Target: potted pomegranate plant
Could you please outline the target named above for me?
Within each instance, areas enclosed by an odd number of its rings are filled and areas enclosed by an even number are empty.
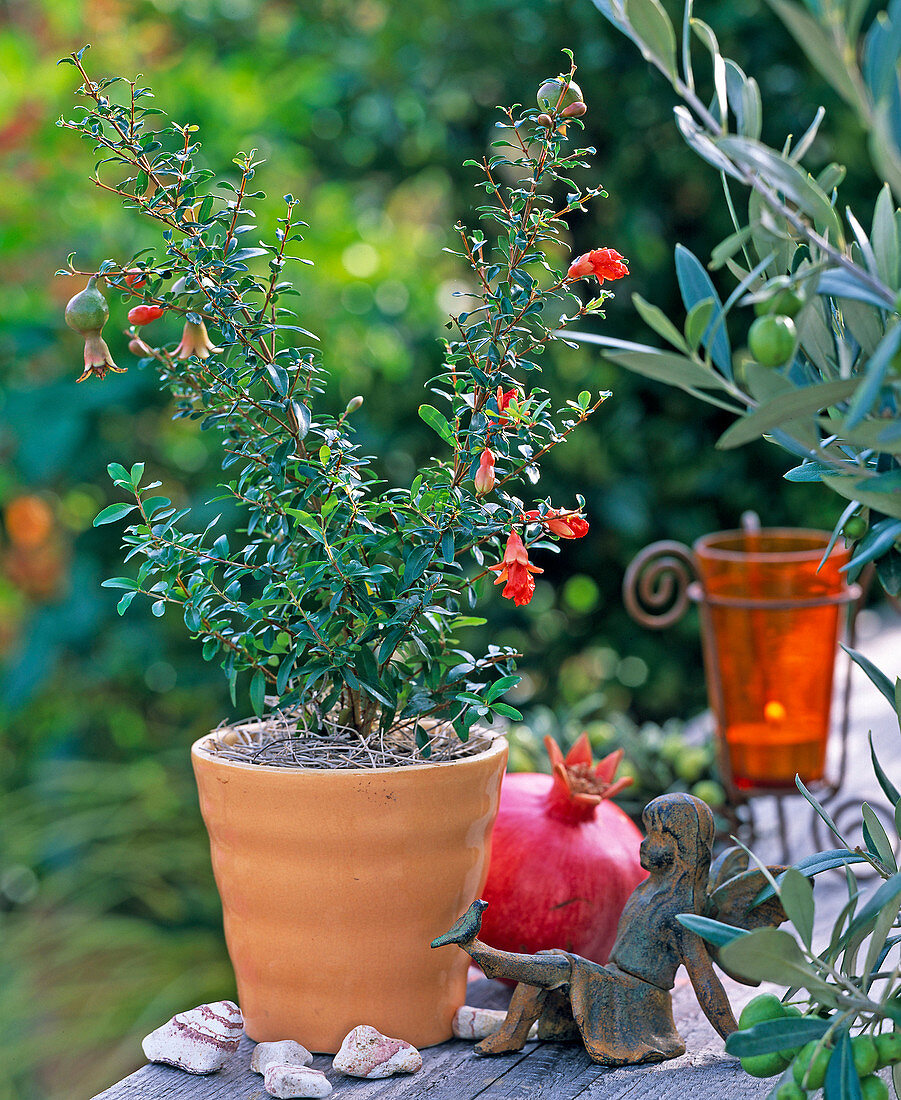
[[[220,180],[198,162],[197,127],[177,124],[149,104],[150,91],[120,78],[90,80],[80,51],[67,59],[81,76],[82,113],[62,125],[78,132],[103,156],[101,185],[163,229],[161,247],[78,270],[71,255],[62,275],[89,279],[67,308],[67,322],[86,337],[83,380],[119,370],[101,336],[111,290],[126,295],[131,352],[173,392],[176,416],[196,419],[222,439],[224,490],[244,520],[236,530],[214,522],[199,532],[146,475],[143,463],[110,466],[111,479],[126,499],[102,509],[94,525],[125,521],[124,546],[137,571],[103,582],[121,591],[120,614],[140,596],[157,616],[179,613],[207,659],[221,662],[232,692],[246,684],[255,718],[218,729],[192,746],[192,755],[247,1033],[256,1041],[294,1037],[312,1050],[331,1052],[361,1019],[423,1047],[446,1039],[465,991],[465,963],[427,945],[474,900],[485,880],[489,839],[506,758],[506,741],[485,731],[495,718],[519,717],[502,696],[516,681],[513,651],[494,646],[479,656],[463,651],[456,640],[487,584],[503,584],[502,595],[522,605],[531,599],[540,553],[588,531],[580,502],[529,501],[517,495],[537,482],[541,457],[587,420],[608,395],[584,392],[558,412],[532,381],[544,348],[570,320],[600,311],[607,289],[582,302],[573,284],[592,276],[600,283],[628,274],[620,255],[606,248],[572,260],[562,242],[566,216],[603,192],[597,187],[581,190],[568,178],[589,151],[566,146],[586,109],[570,72],[544,86],[540,109],[504,110],[499,148],[477,163],[487,203],[477,211],[491,234],[458,225],[460,255],[472,270],[465,310],[453,318],[443,366],[418,413],[436,434],[436,458],[406,487],[387,486],[354,440],[356,397],[338,417],[319,408],[326,381],[313,334],[299,324],[286,271],[300,242],[299,200],[288,194],[272,241],[252,245],[255,154],[238,155],[239,180]]]

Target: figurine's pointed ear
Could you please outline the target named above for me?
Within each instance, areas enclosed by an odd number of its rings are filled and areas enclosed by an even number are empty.
[[[761,869],[750,869],[742,872],[725,881],[709,894],[706,909],[708,914],[725,923],[748,930],[766,926],[776,926],[786,920],[787,916],[778,897],[774,896],[760,904],[755,904],[755,900],[769,883]],[[767,869],[775,877],[787,868],[780,866],[774,866]]]
[[[709,879],[708,893],[713,894],[716,889],[730,879],[747,870],[749,861],[748,851],[736,845],[725,849],[711,864]]]

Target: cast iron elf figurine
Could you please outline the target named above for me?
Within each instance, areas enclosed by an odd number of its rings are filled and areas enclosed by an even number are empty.
[[[715,829],[712,812],[703,800],[678,792],[654,799],[642,813],[647,835],[641,846],[641,864],[650,874],[634,891],[625,904],[608,964],[598,964],[559,949],[530,955],[498,951],[477,939],[486,902],[477,900],[447,933],[433,941],[432,948],[455,943],[464,949],[489,977],[518,981],[502,1029],[475,1046],[476,1052],[487,1056],[522,1049],[532,1023],[539,1020],[539,1039],[581,1039],[593,1061],[610,1066],[660,1061],[682,1055],[686,1047],[673,1022],[671,994],[678,968],[684,964],[705,1015],[723,1039],[738,1028],[723,987],[711,964],[716,950],[676,921],[678,913],[702,914],[745,929],[778,924],[787,918],[777,897],[755,907],[752,902],[767,882],[760,870],[748,870],[747,852],[731,847],[710,866]]]

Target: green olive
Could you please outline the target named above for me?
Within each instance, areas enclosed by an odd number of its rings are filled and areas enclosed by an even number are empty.
[[[748,1056],[740,1059],[743,1070],[751,1076],[762,1078],[776,1076],[786,1068],[788,1061],[778,1052]]]
[[[875,1036],[874,1041],[876,1046],[880,1067],[896,1063],[901,1062],[901,1032],[896,1031],[882,1034]]]
[[[878,1065],[878,1051],[873,1038],[868,1035],[857,1035],[851,1041],[852,1050],[856,1072],[861,1079],[871,1075]]]
[[[740,1029],[744,1030],[766,1021],[784,1018],[785,1014],[785,1007],[777,996],[771,993],[764,993],[756,996],[745,1005],[740,1014],[738,1022]]]
[[[767,315],[754,321],[749,331],[748,340],[749,350],[756,361],[764,366],[773,367],[781,366],[790,359],[794,351],[797,334],[794,323],[790,317],[779,315]]]
[[[870,1075],[861,1079],[860,1083],[862,1100],[888,1100],[888,1089],[884,1081],[874,1075]]]
[[[770,314],[784,315],[793,318],[798,314],[805,304],[805,298],[792,284],[788,277],[782,277],[771,282],[767,288],[770,296],[754,303],[755,313],[759,316]]]
[[[842,532],[845,537],[851,539],[857,539],[866,533],[868,526],[867,522],[860,516],[853,516],[843,525]]]
[[[832,1051],[824,1046],[820,1046],[818,1040],[812,1040],[806,1044],[795,1058],[792,1065],[792,1071],[795,1082],[803,1088],[814,1090],[822,1087],[824,1082],[829,1061]]]
[[[806,1092],[793,1080],[788,1080],[781,1083],[776,1090],[776,1100],[805,1100]]]

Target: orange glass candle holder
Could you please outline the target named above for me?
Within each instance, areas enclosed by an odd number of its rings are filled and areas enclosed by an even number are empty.
[[[658,629],[678,620],[692,601],[699,606],[708,697],[718,733],[720,770],[735,802],[754,794],[795,790],[795,776],[810,784],[824,779],[835,661],[845,605],[861,597],[860,587],[848,584],[843,571],[850,554],[841,546],[834,546],[823,561],[831,535],[814,529],[754,528],[719,532],[697,539],[692,549],[677,542],[660,542],[648,547],[631,563],[624,581],[625,606],[638,621]]]
[[[841,607],[857,595],[841,571],[850,554],[838,545],[823,559],[830,535],[815,530],[775,529],[722,532],[703,537],[694,544],[694,558],[699,580],[688,592],[698,600],[702,616],[702,639],[709,695],[731,782],[740,790],[794,788],[796,774],[806,783],[824,779],[834,670],[841,620]]]

